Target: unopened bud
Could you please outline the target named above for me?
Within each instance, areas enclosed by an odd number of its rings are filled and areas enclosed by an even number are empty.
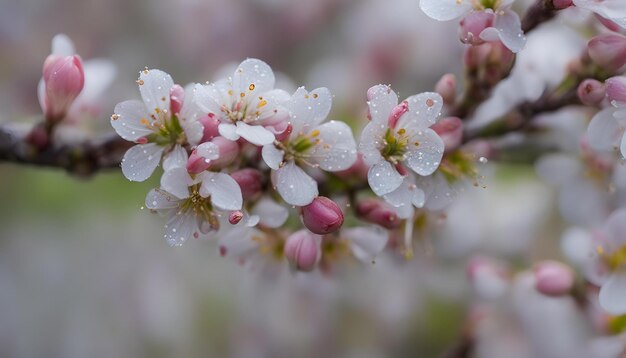
[[[535,278],[535,288],[541,293],[551,296],[560,296],[568,293],[572,288],[574,284],[574,275],[571,268],[559,262],[553,261],[545,261],[536,265],[533,270]]]
[[[481,11],[474,11],[463,18],[460,23],[460,38],[463,43],[473,45],[480,45],[485,43],[485,41],[479,37],[484,30],[493,26],[495,15],[493,12]]]
[[[554,9],[559,10],[561,10],[569,7],[573,5],[573,1],[571,0],[552,0],[552,2]]]
[[[220,123],[218,119],[216,119],[214,115],[210,114],[211,115],[206,115],[199,118],[198,117],[198,121],[203,125],[203,136],[200,142],[207,142],[215,137],[219,136],[219,132],[218,127]]]
[[[239,146],[237,142],[231,141],[221,136],[217,136],[210,141],[218,147],[219,157],[211,162],[211,167],[224,167],[232,163],[239,153]]]
[[[454,103],[456,99],[456,95],[457,85],[456,77],[452,74],[444,74],[441,78],[437,83],[435,87],[435,92],[439,93],[442,97],[445,104],[449,105]]]
[[[589,55],[594,62],[599,65],[605,67],[609,70],[618,70],[626,64],[626,37],[616,34],[604,34],[596,37],[589,41],[588,46]]]
[[[608,99],[611,103],[622,103],[622,104],[626,103],[626,76],[617,76],[609,79],[605,81],[606,91],[606,95]]]
[[[600,104],[604,100],[606,92],[604,84],[594,79],[585,79],[579,86],[577,90],[577,94],[581,102],[586,105],[592,106]]]
[[[390,230],[396,229],[400,226],[401,222],[398,218],[396,211],[390,206],[379,200],[373,198],[364,200],[358,203],[356,209],[357,216],[363,220],[383,227]]]
[[[258,170],[249,168],[245,168],[231,173],[231,177],[238,183],[240,187],[242,192],[242,196],[244,200],[249,200],[254,198],[260,194],[263,188],[263,177],[262,173]]]
[[[229,218],[228,219],[230,224],[235,225],[239,223],[243,217],[243,212],[238,210],[239,211],[234,211],[229,214]]]
[[[445,150],[448,151],[458,148],[460,146],[463,139],[463,122],[457,117],[448,117],[442,119],[435,124],[431,127],[441,138],[443,141],[445,146]]]
[[[173,114],[179,114],[182,107],[183,106],[184,96],[185,93],[183,87],[177,84],[175,84],[170,90],[170,108]]]
[[[342,226],[344,220],[344,216],[338,205],[330,199],[322,196],[317,196],[311,203],[306,206],[302,207],[302,219],[305,226],[312,232],[316,234],[323,235],[331,233],[337,230]]]
[[[321,242],[321,238],[305,230],[301,230],[294,233],[287,238],[284,248],[284,254],[292,267],[301,271],[310,271],[314,269],[321,257],[321,250],[320,246]]]
[[[209,168],[213,160],[217,159],[219,156],[219,149],[217,145],[211,142],[207,142],[201,144],[194,149],[189,157],[187,164],[187,171],[193,174],[197,174],[202,172]]]
[[[45,87],[45,97],[44,104],[46,117],[49,121],[56,122],[62,119],[66,114],[70,106],[83,89],[84,83],[84,73],[82,61],[78,55],[63,57],[55,55],[51,55],[44,61],[43,72],[43,76]]]

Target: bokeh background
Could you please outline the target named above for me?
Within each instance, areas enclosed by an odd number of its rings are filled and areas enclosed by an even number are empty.
[[[144,183],[129,183],[119,171],[107,172],[86,180],[74,178],[60,171],[0,164],[0,357],[319,357],[438,356],[463,339],[472,294],[464,272],[468,258],[477,253],[490,254],[527,266],[539,258],[554,256],[559,230],[553,192],[536,178],[532,165],[484,167],[486,189],[473,187],[462,193],[445,217],[440,217],[429,237],[416,242],[417,258],[407,262],[394,252],[380,256],[374,265],[347,264],[329,275],[280,273],[274,276],[248,272],[235,263],[220,257],[211,242],[194,241],[173,250],[162,239],[162,220],[141,208],[147,191],[157,184],[155,177]],[[59,32],[71,36],[82,59],[107,58],[117,65],[117,76],[100,104],[100,115],[84,126],[95,134],[110,131],[108,118],[116,102],[138,96],[135,81],[137,72],[145,66],[166,70],[181,84],[213,79],[223,67],[252,56],[265,60],[281,75],[282,81],[310,87],[328,86],[335,96],[332,117],[356,122],[365,119],[365,94],[368,87],[380,83],[392,84],[402,97],[432,88],[443,73],[460,73],[462,48],[453,23],[437,23],[420,13],[417,0],[191,0],[175,1],[153,0],[0,0],[0,121],[31,123],[41,115],[35,91],[52,37]]]

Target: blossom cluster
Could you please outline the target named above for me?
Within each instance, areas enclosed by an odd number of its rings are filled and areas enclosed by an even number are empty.
[[[432,91],[401,97],[389,85],[377,84],[362,94],[363,117],[349,122],[330,119],[334,95],[326,88],[283,90],[269,65],[258,59],[245,59],[229,76],[213,82],[177,84],[168,73],[158,69],[142,69],[137,80],[141,100],[129,100],[116,104],[110,123],[120,137],[133,144],[120,162],[123,175],[131,181],[143,182],[159,173],[158,186],[146,194],[145,207],[164,218],[164,240],[173,247],[195,238],[213,241],[219,254],[254,268],[275,267],[287,261],[293,270],[328,270],[346,257],[369,264],[386,248],[411,258],[415,238],[429,232],[468,183],[480,186],[483,177],[478,168],[490,158],[504,159],[512,147],[536,145],[539,153],[531,159],[539,177],[557,189],[557,206],[568,227],[562,235],[561,249],[573,268],[559,262],[544,261],[512,278],[511,269],[483,258],[468,264],[468,276],[483,296],[494,300],[531,275],[535,291],[550,297],[581,295],[574,274],[584,276],[604,313],[616,316],[626,314],[626,165],[626,7],[622,0],[539,0],[536,5],[548,18],[565,9],[594,13],[602,27],[587,44],[554,53],[584,53],[579,59],[553,57],[562,73],[537,63],[537,57],[545,58],[546,45],[537,48],[523,29],[528,28],[515,10],[515,0],[420,0],[419,6],[427,16],[440,21],[459,19],[460,39],[466,45],[464,57],[466,92],[459,100],[455,75],[443,75]],[[53,40],[53,53],[45,60],[39,94],[46,126],[33,129],[28,139],[40,149],[47,145],[52,128],[74,113],[93,78],[103,78],[102,74],[90,73],[65,36]],[[544,41],[561,40],[567,35],[560,33]],[[556,41],[547,47],[563,45],[566,41]]]

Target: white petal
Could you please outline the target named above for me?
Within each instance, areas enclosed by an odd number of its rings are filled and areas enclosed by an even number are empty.
[[[620,151],[623,157],[626,158],[626,131],[622,137],[620,145]]]
[[[438,93],[430,92],[425,92],[407,98],[409,106],[408,112],[400,118],[395,128],[418,129],[426,128],[436,123],[441,113],[443,102],[442,98]]]
[[[327,88],[317,88],[309,93],[304,87],[300,87],[295,92],[285,106],[289,109],[290,119],[294,135],[308,133],[313,128],[323,122],[328,115],[330,111],[332,103],[332,96],[330,92]]]
[[[420,8],[429,17],[439,21],[446,21],[455,19],[471,11],[472,7],[472,0],[420,0]]]
[[[188,155],[186,150],[182,146],[177,144],[174,148],[170,153],[166,154],[165,158],[163,162],[163,170],[166,171],[177,167],[181,167],[185,168],[188,160]]]
[[[170,209],[177,208],[180,202],[180,199],[163,190],[159,189],[152,189],[146,197],[145,201],[145,205],[148,209],[155,210],[166,210]]]
[[[200,194],[204,197],[211,196],[211,202],[217,207],[224,210],[240,210],[242,206],[242,198],[241,189],[236,181],[229,175],[222,173],[211,173],[207,172],[203,174]]]
[[[258,251],[259,243],[251,238],[256,231],[252,228],[248,227],[241,223],[237,225],[224,228],[225,232],[220,232],[218,236],[219,238],[219,245],[220,254],[227,257],[245,257]]]
[[[210,142],[206,142],[201,144],[196,147],[196,154],[206,159],[211,160],[215,160],[219,158],[219,152],[220,154],[219,147],[214,143]]]
[[[247,59],[242,62],[235,71],[232,82],[233,91],[238,95],[240,92],[250,96],[254,96],[273,89],[275,81],[274,75],[269,65],[262,61],[257,59]]]
[[[221,123],[218,127],[219,134],[225,138],[229,140],[234,141],[238,140],[240,137],[238,133],[237,135],[237,128],[234,124],[226,123]]]
[[[580,174],[582,169],[580,161],[576,158],[570,155],[560,153],[556,154],[548,154],[543,156],[536,162],[535,167],[537,174],[545,181],[553,185],[562,185],[569,181],[576,176]]]
[[[414,182],[407,177],[404,180],[403,184],[395,190],[388,194],[384,195],[384,199],[390,204],[395,207],[400,208],[406,206],[413,206],[420,208],[424,206],[425,202],[425,193],[423,190],[416,186]]]
[[[258,125],[250,125],[246,123],[242,122],[237,122],[236,129],[236,133],[243,138],[249,142],[256,145],[261,146],[267,145],[273,143],[275,137],[273,133],[262,126]]]
[[[368,93],[371,97],[368,102],[369,111],[372,122],[383,123],[387,123],[388,118],[392,110],[398,103],[398,96],[389,86],[383,85],[376,85],[369,89]]]
[[[192,120],[182,120],[181,125],[183,129],[187,139],[190,145],[197,145],[201,140],[203,136],[203,132],[204,128],[201,122],[194,119]]]
[[[43,78],[42,77],[38,83],[37,91],[38,99],[42,112],[46,112],[46,107],[45,100],[46,96],[45,92],[46,92],[45,86],[45,82]]]
[[[356,228],[344,230],[344,236],[350,240],[350,247],[354,256],[359,260],[365,263],[371,263],[375,258],[385,247],[388,241],[389,235],[387,231],[377,227],[358,227]]]
[[[589,232],[579,227],[570,227],[563,235],[561,242],[561,250],[567,259],[577,265],[583,265],[589,262],[591,258],[591,254],[593,251],[593,241]]]
[[[444,145],[443,141],[436,132],[429,128],[427,128],[412,137],[406,155],[406,163],[416,173],[423,176],[427,176],[433,173],[438,168],[442,158],[444,150]]]
[[[173,246],[181,246],[184,242],[193,237],[194,233],[199,231],[195,214],[187,212],[188,213],[175,213],[169,221],[167,222],[164,237],[168,245]]]
[[[610,239],[610,243],[614,247],[623,247],[626,243],[626,209],[620,209],[613,212],[607,220],[606,225],[607,232],[609,233]]]
[[[388,127],[386,123],[372,121],[366,125],[361,134],[359,146],[359,151],[362,153],[364,162],[370,166],[375,164],[384,160],[383,156],[381,155],[379,147],[383,147],[384,140],[383,138]]]
[[[122,171],[125,177],[132,181],[136,181],[140,182],[145,180],[150,177],[159,163],[163,152],[163,147],[153,143],[141,145],[135,145],[126,152],[121,162]]]
[[[111,124],[120,137],[129,141],[135,141],[140,138],[149,135],[153,131],[141,122],[148,123],[149,115],[146,111],[144,104],[137,100],[129,100],[116,104],[114,111],[115,114],[111,117]]]
[[[523,49],[526,42],[526,38],[521,28],[521,22],[518,14],[512,10],[508,10],[495,16],[494,27],[498,30],[500,39],[505,46],[510,49],[513,53],[517,53]]]
[[[286,202],[292,205],[299,206],[309,205],[318,194],[317,182],[312,178],[292,161],[289,161],[281,168],[275,172],[276,184],[277,191]]]
[[[143,101],[148,112],[155,115],[159,112],[169,111],[170,107],[170,91],[174,83],[170,75],[158,69],[153,69],[149,70],[144,70],[140,71],[139,82],[140,83],[139,88]]]
[[[203,111],[207,113],[212,113],[216,115],[222,114],[221,113],[222,94],[216,84],[195,84],[194,89],[193,100],[198,107]]]
[[[282,205],[269,198],[265,197],[258,201],[252,210],[252,214],[256,214],[259,218],[259,222],[263,225],[272,228],[277,228],[283,225],[286,221],[289,215],[288,209]]]
[[[602,1],[594,0],[573,0],[574,4],[579,7],[592,11],[600,15],[605,18],[609,19],[615,22],[621,26],[621,27],[626,28],[626,6],[624,6],[623,0],[606,0]]]
[[[63,34],[57,34],[52,40],[52,54],[59,56],[71,56],[75,54],[75,49],[72,41],[67,35]]]
[[[283,161],[284,155],[284,151],[280,150],[273,144],[269,144],[262,147],[262,157],[265,162],[270,168],[274,170],[278,170],[280,166]]]
[[[599,295],[599,303],[602,308],[611,314],[616,315],[621,315],[626,313],[626,273],[622,272],[617,272],[612,275],[609,278],[601,287]]]
[[[189,185],[193,182],[185,167],[175,167],[175,168],[165,171],[162,177],[160,183],[162,188],[180,199],[183,199],[189,197]]]
[[[317,138],[321,141],[310,150],[309,154],[315,162],[319,164],[321,169],[328,171],[339,171],[348,169],[357,160],[356,145],[351,129],[346,123],[338,121],[330,121],[316,128],[319,132]]]
[[[374,193],[379,196],[390,193],[399,187],[403,183],[403,178],[393,166],[388,161],[384,161],[371,166],[368,172],[368,182]]]
[[[436,174],[426,177],[418,177],[416,181],[418,186],[426,193],[426,201],[425,206],[428,210],[435,211],[439,211],[444,209],[452,203],[457,194],[456,190],[452,188],[443,175],[439,173],[434,173]]]

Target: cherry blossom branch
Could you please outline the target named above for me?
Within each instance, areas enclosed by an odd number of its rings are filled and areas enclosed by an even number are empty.
[[[26,136],[0,125],[0,162],[6,162],[46,167],[61,168],[72,174],[80,176],[88,176],[104,169],[118,168],[125,151],[135,144],[124,140],[115,134],[101,137],[74,144],[50,145],[40,149],[28,142]]]

